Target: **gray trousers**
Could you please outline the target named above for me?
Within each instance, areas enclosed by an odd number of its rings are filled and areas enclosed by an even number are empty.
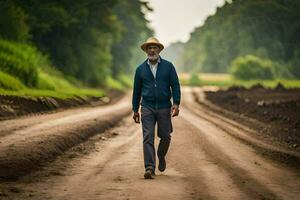
[[[150,168],[155,172],[156,162],[156,158],[154,142],[155,134],[155,126],[157,122],[157,134],[160,140],[157,152],[158,156],[165,156],[168,150],[170,143],[171,139],[171,135],[170,135],[173,131],[171,119],[171,108],[159,109],[155,109],[143,107],[141,109],[141,118],[143,134],[143,144],[144,160],[145,168],[146,170]]]

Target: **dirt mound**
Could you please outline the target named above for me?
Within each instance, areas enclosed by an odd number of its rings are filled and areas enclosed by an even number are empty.
[[[281,91],[287,89],[284,87],[285,86],[280,83],[279,82],[275,88],[275,90],[277,90]]]
[[[27,174],[41,167],[46,163],[54,159],[65,152],[65,151],[95,135],[101,133],[105,130],[119,123],[121,119],[132,113],[128,104],[129,95],[126,95],[119,101],[113,104],[95,107],[81,108],[39,116],[34,116],[18,119],[14,119],[0,122],[1,131],[5,131],[5,135],[0,135],[1,139],[0,144],[0,179],[14,179]]]
[[[259,83],[256,84],[252,86],[251,86],[250,90],[260,90],[263,89],[261,90],[265,89],[263,85]]]
[[[213,103],[227,110],[232,111],[246,117],[253,118],[265,124],[265,127],[252,127],[257,130],[264,136],[268,136],[275,140],[285,144],[294,149],[300,150],[300,89],[286,89],[280,83],[275,89],[269,89],[265,88],[261,85],[256,85],[249,89],[242,89],[231,88],[227,90],[222,90],[215,92],[206,92],[206,98]],[[245,122],[241,117],[238,121]]]
[[[30,114],[38,113],[47,112],[59,109],[64,109],[81,106],[86,105],[90,105],[94,106],[106,104],[114,100],[119,98],[123,93],[116,91],[110,91],[108,97],[90,97],[84,98],[79,96],[67,99],[62,99],[51,97],[22,97],[6,95],[0,95],[0,120],[10,119],[19,116]]]
[[[245,87],[241,86],[230,86],[232,87],[228,88],[228,91],[242,91],[246,89]]]

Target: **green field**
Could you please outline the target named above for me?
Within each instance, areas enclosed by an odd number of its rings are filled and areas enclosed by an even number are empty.
[[[275,88],[278,83],[280,83],[285,86],[283,87],[290,88],[299,88],[300,86],[300,80],[294,79],[287,79],[265,80],[256,80],[246,81],[236,80],[232,78],[230,74],[222,74],[202,73],[197,75],[199,76],[195,77],[190,74],[186,73],[181,73],[180,75],[179,73],[179,78],[182,85],[201,86],[215,86],[222,87],[226,88],[232,86],[243,86],[247,88],[259,83],[267,87],[273,88],[274,86]]]

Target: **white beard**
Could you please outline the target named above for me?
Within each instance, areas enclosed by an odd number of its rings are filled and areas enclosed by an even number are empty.
[[[154,55],[152,56],[148,55],[148,59],[151,61],[157,60],[159,57],[159,55]]]

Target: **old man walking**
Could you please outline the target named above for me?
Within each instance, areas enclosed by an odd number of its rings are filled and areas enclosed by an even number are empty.
[[[141,101],[141,117],[143,136],[143,146],[145,170],[144,179],[151,179],[155,176],[156,162],[156,155],[154,143],[155,133],[155,127],[157,123],[157,134],[160,139],[157,154],[159,161],[158,169],[162,172],[166,169],[166,162],[165,158],[171,141],[171,134],[173,131],[171,117],[178,116],[179,112],[180,97],[181,95],[180,90],[180,86],[175,68],[172,63],[161,58],[159,54],[163,49],[165,47],[155,38],[151,37],[146,42],[141,45],[142,50],[146,52],[148,58],[143,63],[138,66],[135,73],[133,93],[132,104],[134,113],[133,118],[136,123],[140,123],[140,118],[139,107]]]

